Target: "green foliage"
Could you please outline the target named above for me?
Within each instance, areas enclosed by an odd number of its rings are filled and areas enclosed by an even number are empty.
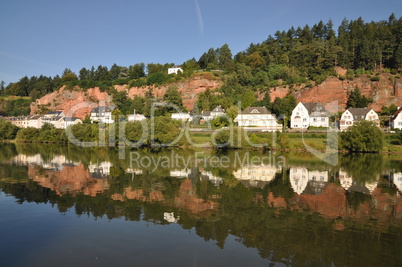
[[[16,136],[19,129],[18,127],[14,125],[10,122],[2,119],[0,119],[0,140],[13,140]]]
[[[147,84],[150,85],[154,84],[159,85],[160,85],[168,81],[170,76],[162,72],[155,72],[157,73],[150,74],[147,78]]]
[[[177,87],[170,86],[165,93],[163,97],[163,100],[169,104],[175,105],[177,107],[184,111],[185,109],[183,105],[181,93],[178,91]],[[176,109],[172,108],[168,108],[168,111],[171,112],[178,112]]]
[[[351,91],[349,94],[348,100],[347,103],[347,108],[364,108],[368,107],[369,104],[373,102],[373,99],[371,99],[363,95],[362,96],[359,88],[355,88],[355,90]]]
[[[215,127],[221,127],[228,126],[229,124],[229,120],[227,116],[218,116],[214,117],[212,121],[212,125]]]
[[[369,79],[372,81],[380,81],[380,77],[378,76],[374,76]]]
[[[179,127],[177,125],[171,118],[167,117],[155,117],[153,126],[154,128],[154,135],[152,139],[150,141],[152,146],[165,146],[169,145],[173,146],[178,144],[172,143],[179,135],[180,131]]]
[[[352,152],[377,152],[381,151],[384,143],[384,139],[383,134],[380,128],[376,126],[374,122],[362,120],[360,122],[350,127],[344,132],[340,133],[341,141],[341,145],[343,149]]]

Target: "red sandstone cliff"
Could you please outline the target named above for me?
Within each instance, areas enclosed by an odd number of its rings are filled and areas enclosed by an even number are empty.
[[[291,92],[296,98],[298,102],[320,102],[324,104],[330,112],[342,111],[345,109],[348,96],[348,93],[358,87],[364,95],[374,99],[374,103],[369,106],[379,112],[382,106],[394,104],[397,106],[402,106],[402,80],[398,79],[387,73],[380,74],[380,81],[371,81],[369,76],[363,75],[352,80],[341,80],[335,77],[328,77],[322,84],[311,87],[298,86],[291,88],[288,86],[281,86],[270,89],[270,96],[272,101],[277,97],[282,98]],[[99,103],[109,105],[112,101],[112,97],[96,88],[92,88],[85,91],[77,90],[67,90],[64,85],[60,90],[44,96],[31,104],[31,114],[40,113],[42,109],[49,110],[59,110],[63,111],[69,116],[75,116],[83,119],[93,107],[98,105]],[[183,103],[186,108],[192,109],[195,103],[198,99],[198,95],[208,89],[214,90],[220,87],[224,83],[219,79],[210,79],[198,76],[187,80],[159,87],[154,86],[136,87],[129,88],[127,85],[115,85],[117,91],[126,91],[129,97],[132,98],[137,95],[143,96],[151,87],[156,98],[162,98],[169,86],[175,86],[182,93]],[[262,99],[265,94],[259,94],[257,99]],[[77,110],[68,114],[74,107],[78,107]],[[328,105],[337,101],[334,105]]]
[[[68,116],[75,116],[84,119],[91,109],[99,104],[108,105],[112,102],[112,97],[105,92],[101,92],[99,88],[97,87],[86,90],[67,90],[64,85],[59,90],[44,96],[31,104],[31,114],[39,113],[43,110],[57,110],[62,111]],[[127,91],[128,97],[132,98],[137,95],[140,96],[144,96],[147,91],[152,87],[154,96],[160,98],[164,95],[167,89],[171,86],[175,86],[182,93],[183,105],[190,110],[194,107],[194,104],[197,100],[199,94],[207,90],[207,89],[214,90],[218,88],[222,85],[222,81],[218,79],[209,79],[198,76],[187,80],[159,87],[154,86],[136,87],[128,88],[128,85],[116,85],[115,89],[119,91]]]

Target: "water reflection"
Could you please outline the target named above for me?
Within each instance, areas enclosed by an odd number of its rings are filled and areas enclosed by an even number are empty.
[[[174,224],[186,230],[192,229],[206,241],[210,240],[223,249],[230,234],[245,247],[255,247],[261,257],[274,262],[299,265],[355,265],[359,258],[369,262],[381,262],[389,265],[402,260],[398,252],[402,247],[402,199],[401,195],[402,181],[402,158],[389,158],[379,155],[341,156],[339,166],[327,166],[307,155],[285,155],[288,166],[284,167],[273,164],[245,162],[244,166],[230,165],[224,168],[198,164],[187,151],[176,151],[191,163],[186,166],[182,165],[161,167],[132,165],[128,160],[118,160],[116,152],[100,150],[96,153],[83,151],[49,149],[50,153],[27,153],[27,149],[9,147],[0,164],[0,190],[22,202],[52,203],[62,212],[72,211],[79,215],[87,214],[99,219],[105,217],[109,219],[124,218],[129,221],[147,221],[156,225]],[[142,155],[156,158],[160,155],[169,156],[171,152],[160,152],[142,151]],[[209,157],[216,156],[215,151],[206,151],[202,156]],[[233,159],[234,151],[221,155]],[[249,152],[251,156],[265,156],[260,152]],[[383,251],[383,247],[391,247],[390,251]],[[380,259],[380,255],[386,255],[386,259]],[[312,247],[312,243],[321,245]],[[352,245],[358,243],[358,249]],[[345,258],[338,255],[350,255]]]

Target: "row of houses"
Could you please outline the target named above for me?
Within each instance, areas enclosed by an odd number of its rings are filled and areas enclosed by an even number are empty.
[[[21,128],[26,128],[31,127],[36,128],[40,128],[46,123],[53,125],[56,129],[65,129],[70,126],[78,123],[82,123],[82,120],[76,117],[68,117],[61,111],[51,111],[42,116],[36,115],[14,117],[10,117],[4,118],[9,121],[13,124]]]

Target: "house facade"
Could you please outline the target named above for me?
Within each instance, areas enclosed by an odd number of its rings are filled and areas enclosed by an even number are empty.
[[[225,110],[220,106],[222,105],[219,105],[216,107],[211,111],[203,111],[202,114],[202,119],[205,121],[211,120],[216,117],[222,116],[226,116]]]
[[[378,115],[374,110],[366,108],[348,108],[341,116],[341,118],[339,122],[339,126],[341,131],[345,130],[349,127],[352,126],[361,120],[366,120],[375,122],[378,127],[380,126],[380,121]]]
[[[258,128],[262,130],[271,131],[277,131],[282,129],[282,125],[278,124],[275,115],[271,114],[266,107],[248,107],[237,116],[234,121],[241,127],[254,127]]]
[[[144,115],[140,114],[129,114],[131,115],[127,115],[127,120],[130,121],[139,121],[146,120],[146,117]]]
[[[175,66],[171,68],[168,68],[168,74],[179,74],[177,73],[181,72],[183,73],[183,69],[179,66]]]
[[[115,110],[115,107],[111,106],[99,106],[94,108],[93,108],[90,113],[90,118],[91,122],[96,122],[110,124],[110,123],[114,123],[114,119],[112,117],[112,111]]]
[[[60,124],[60,128],[62,129],[66,129],[66,128],[75,124],[82,123],[82,120],[76,117],[65,117],[61,120]]]
[[[299,102],[292,112],[291,119],[291,128],[298,128],[305,129],[311,126],[316,127],[329,127],[329,113],[321,103],[305,103]]]
[[[172,113],[171,116],[171,118],[175,120],[186,121],[192,121],[193,119],[189,113]]]
[[[391,120],[391,126],[393,129],[397,129],[402,130],[402,108],[398,108],[398,110],[392,115]]]

